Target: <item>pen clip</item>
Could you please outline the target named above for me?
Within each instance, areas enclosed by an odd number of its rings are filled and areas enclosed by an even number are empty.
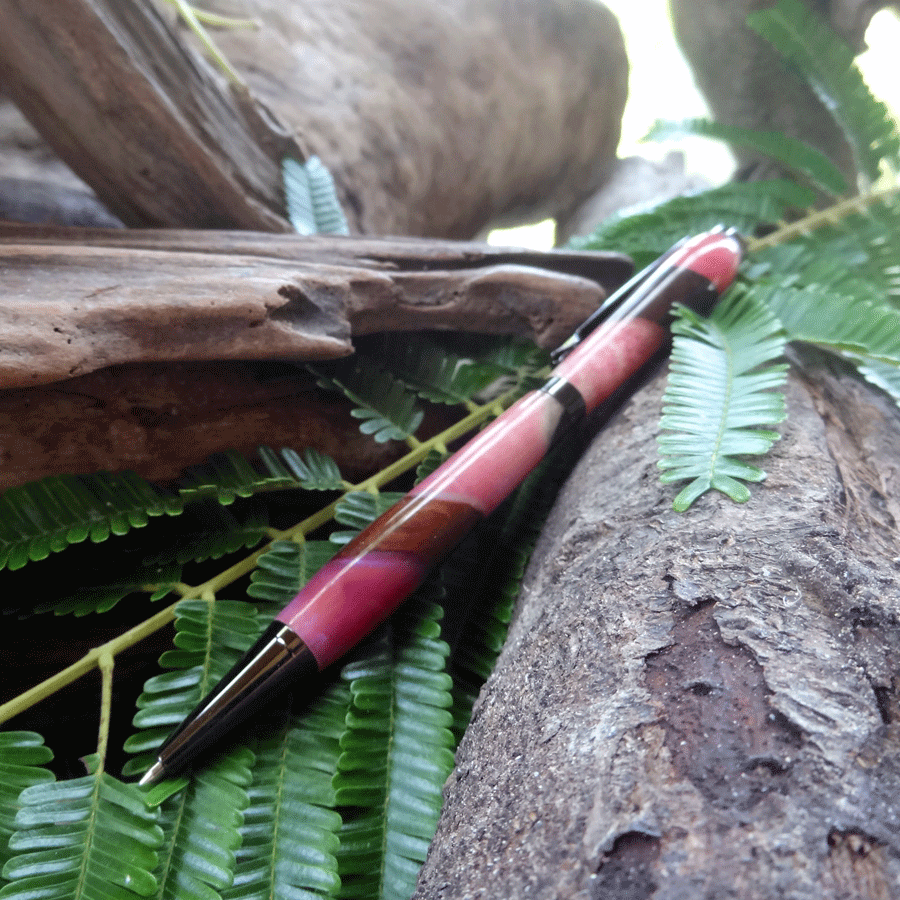
[[[639,287],[651,278],[659,269],[689,238],[683,238],[660,257],[636,274],[607,298],[603,302],[562,344],[550,353],[551,365],[556,366],[577,346],[631,296]]]

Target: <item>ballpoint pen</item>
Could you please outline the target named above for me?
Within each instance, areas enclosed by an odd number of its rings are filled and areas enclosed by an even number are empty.
[[[479,520],[493,511],[533,470],[560,436],[625,384],[669,345],[672,305],[680,303],[706,315],[735,276],[742,254],[741,242],[735,231],[718,228],[681,242],[613,294],[550,356],[555,365],[546,384],[521,398],[358,535],[310,579],[253,646],[159,749],[157,760],[140,780],[143,785],[180,773],[224,735],[259,709],[263,702],[296,679],[311,678],[345,654],[390,615]]]

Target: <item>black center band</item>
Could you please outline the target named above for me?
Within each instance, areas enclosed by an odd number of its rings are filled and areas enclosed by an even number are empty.
[[[551,439],[551,443],[557,439],[560,435],[585,417],[587,413],[586,405],[583,397],[577,389],[568,381],[555,375],[547,381],[539,390],[553,397],[563,408],[563,414],[555,429]]]

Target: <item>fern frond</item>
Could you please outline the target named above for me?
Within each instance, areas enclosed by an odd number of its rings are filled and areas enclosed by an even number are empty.
[[[299,718],[295,718],[277,733],[258,742],[255,748],[256,760],[253,770],[253,783],[249,789],[250,805],[245,811],[233,885],[222,893],[222,900],[238,900],[242,898],[299,897],[316,898],[336,897],[340,885],[337,858],[341,817],[335,810],[335,793],[331,783],[340,751],[339,742],[350,700],[346,684],[337,681]]]
[[[280,452],[280,457],[268,447],[263,446],[257,449],[260,456],[271,475],[295,480],[298,486],[307,490],[340,490],[347,485],[342,478],[339,468],[332,458],[312,448],[304,450],[302,456],[290,448],[283,448]]]
[[[8,848],[9,837],[13,833],[15,816],[21,807],[19,796],[25,788],[54,781],[54,775],[43,766],[53,758],[53,754],[39,734],[22,731],[0,732],[0,871],[11,854]]]
[[[900,134],[886,105],[873,97],[855,63],[852,49],[815,13],[798,0],[780,0],[774,7],[751,13],[747,18],[748,25],[774,46],[790,64],[800,71],[840,127],[853,150],[858,168],[871,183],[877,180],[881,162],[888,159],[895,170],[900,156]]]
[[[312,156],[304,164],[288,156],[282,162],[282,172],[286,207],[289,220],[297,233],[304,235],[323,234],[349,234],[348,225],[337,197],[334,182],[330,173],[318,157]]]
[[[328,539],[335,544],[346,544],[360,531],[395,504],[405,495],[401,492],[382,491],[376,495],[361,491],[355,491],[347,494],[339,501],[335,509],[334,518],[337,523],[349,526],[348,530],[332,532]]]
[[[762,481],[764,472],[734,457],[765,453],[779,435],[755,426],[780,422],[785,416],[784,396],[772,390],[784,381],[785,364],[766,365],[782,353],[785,341],[779,321],[751,293],[735,294],[719,305],[709,321],[682,307],[672,330],[678,337],[673,348],[661,427],[673,432],[659,436],[661,479],[665,484],[691,478],[691,483],[676,496],[673,507],[681,512],[708,489],[717,489],[740,503],[749,499],[749,491],[742,481]]]
[[[345,666],[341,676],[349,683],[353,704],[347,716],[347,732],[340,738],[341,754],[333,781],[338,805],[355,808],[353,816],[348,812],[341,834],[340,867],[343,898],[392,898],[408,900],[441,812],[442,787],[453,765],[450,678],[444,671],[449,648],[440,638],[440,608],[420,592],[381,630],[364,658]]]
[[[96,543],[105,541],[112,535],[120,536],[132,529],[145,526],[151,516],[176,515],[183,509],[181,500],[151,485],[131,472],[52,476],[6,490],[0,498],[0,568],[18,569],[30,561],[39,561],[69,546],[89,539]]]
[[[324,366],[308,366],[321,387],[343,393],[356,407],[351,412],[351,416],[363,420],[359,431],[372,436],[379,444],[391,440],[405,440],[415,432],[422,420],[424,413],[415,403],[415,394],[407,389],[403,382],[364,360],[358,359],[347,365],[334,364],[327,372]]]
[[[855,364],[860,374],[869,382],[889,395],[900,406],[900,365],[893,365],[847,352],[846,357]]]
[[[243,455],[234,450],[229,450],[214,454],[202,463],[188,468],[178,485],[179,496],[186,502],[194,502],[211,497],[224,505],[232,504],[238,497],[247,498],[264,491],[298,487],[297,480],[281,466],[277,465],[275,471],[258,472]],[[273,458],[270,453],[264,459],[265,463]]]
[[[182,567],[175,562],[161,564],[151,564],[140,566],[128,573],[98,585],[85,585],[72,588],[61,598],[43,602],[35,606],[34,612],[38,614],[51,612],[56,615],[73,615],[77,617],[109,611],[125,597],[138,591],[149,592],[153,601],[166,597],[181,579]]]
[[[163,832],[163,840],[159,852],[160,860],[156,872],[160,900],[185,900],[189,898],[219,898],[220,892],[232,885],[236,866],[236,852],[241,844],[240,828],[243,823],[243,813],[250,803],[247,789],[251,782],[251,770],[255,756],[248,748],[239,747],[212,762],[195,775],[184,789],[168,799],[160,808],[160,822]]]
[[[425,336],[414,341],[410,340],[408,335],[389,335],[382,340],[378,349],[378,361],[424,399],[446,404],[462,404],[470,400],[482,390],[508,372],[501,367],[487,362],[474,360],[470,354],[463,355],[451,352],[439,341]]]
[[[258,561],[256,569],[251,573],[251,583],[247,591],[248,596],[276,605],[278,610],[289,602],[312,575],[335,555],[340,546],[330,541],[304,541],[300,543],[292,541],[274,541]]]
[[[156,811],[148,810],[138,787],[120,782],[105,772],[68,781],[37,784],[25,788],[20,795],[21,808],[16,816],[14,832],[9,845],[14,854],[5,864],[2,875],[10,881],[0,891],[0,897],[8,900],[40,897],[48,900],[131,900],[156,894],[158,883],[154,874],[163,838]]]
[[[687,234],[695,234],[725,222],[745,234],[752,234],[761,223],[779,222],[791,208],[803,209],[812,205],[815,199],[813,192],[796,183],[781,179],[770,181],[728,184],[702,193],[676,198],[660,204],[645,212],[611,217],[590,235],[573,239],[569,245],[575,248],[593,250],[614,249],[634,256],[636,269],[649,264]]]
[[[704,118],[694,118],[680,121],[657,120],[643,140],[648,141],[662,141],[687,135],[704,137],[724,141],[732,145],[746,147],[781,163],[788,169],[806,179],[814,186],[835,197],[847,191],[847,184],[840,170],[822,153],[805,142],[776,131],[761,131],[720,123]]]
[[[770,287],[759,291],[758,296],[780,320],[789,339],[807,342],[826,349],[897,366],[900,365],[900,311],[865,299],[848,298],[835,293],[831,288],[820,285],[811,285],[801,289]]]
[[[148,679],[137,702],[138,711],[132,722],[139,731],[127,739],[124,746],[129,753],[140,755],[128,762],[123,770],[126,775],[145,771],[154,759],[153,755],[171,731],[194,709],[201,699],[227,672],[258,636],[260,629],[255,606],[239,601],[193,599],[183,601],[176,606],[175,648],[167,651],[160,657],[160,665],[175,671],[161,673]]]
[[[448,454],[440,451],[432,447],[416,468],[415,477],[417,483],[423,480],[440,466],[447,458]]]

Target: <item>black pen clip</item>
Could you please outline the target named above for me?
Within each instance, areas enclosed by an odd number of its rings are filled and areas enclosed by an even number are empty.
[[[673,253],[679,249],[689,238],[685,237],[670,248],[667,252],[636,274],[607,298],[603,302],[562,344],[550,353],[551,364],[555,366],[616,310],[620,307],[635,290],[651,278]]]

